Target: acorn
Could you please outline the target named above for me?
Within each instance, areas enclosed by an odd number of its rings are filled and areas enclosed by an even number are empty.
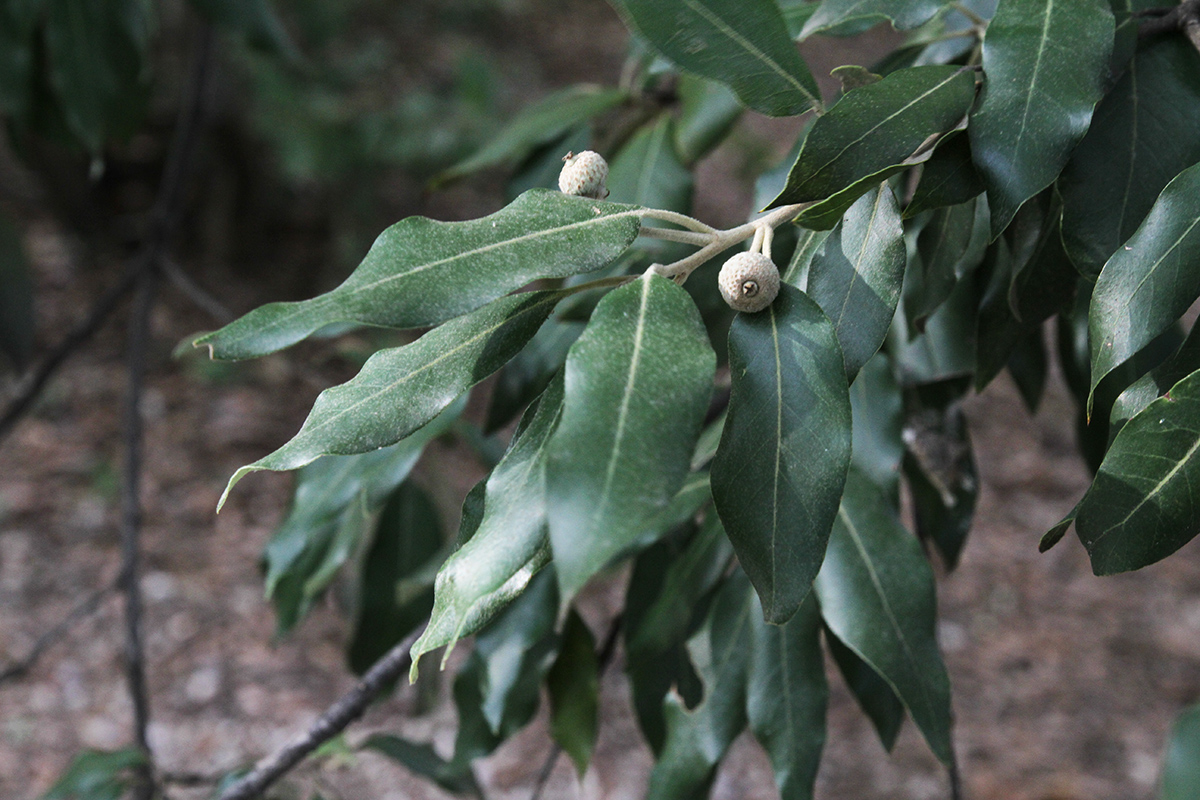
[[[564,194],[601,199],[607,197],[609,193],[605,185],[608,174],[608,165],[604,158],[594,151],[587,150],[576,154],[569,152],[563,157],[564,165],[560,173],[558,183],[560,189]]]
[[[742,252],[733,256],[725,262],[719,274],[718,283],[721,295],[729,306],[740,312],[751,313],[758,312],[768,307],[778,295],[780,284],[779,272],[772,260],[759,252]]]

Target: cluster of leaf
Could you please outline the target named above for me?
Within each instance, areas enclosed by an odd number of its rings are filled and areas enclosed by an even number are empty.
[[[649,52],[627,89],[572,88],[531,109],[446,179],[503,163],[515,167],[512,204],[483,219],[449,224],[411,217],[386,230],[344,285],[309,301],[270,304],[197,341],[220,359],[270,354],[334,323],[432,329],[409,345],[376,353],[353,380],[323,392],[300,431],[283,447],[237,472],[301,469],[294,510],[268,547],[269,585],[287,628],[343,564],[359,553],[359,624],[351,657],[358,669],[429,619],[412,657],[479,635],[454,684],[461,726],[452,759],[389,736],[372,744],[453,789],[469,791],[469,760],[489,752],[532,717],[542,682],[550,687],[553,734],[583,770],[595,738],[598,658],[571,601],[592,577],[633,558],[621,630],[635,710],[656,759],[649,797],[703,797],[730,742],[748,726],[767,750],[784,798],[810,797],[823,743],[827,688],[821,640],[888,747],[907,713],[941,762],[952,763],[949,683],[935,640],[935,578],[922,542],[952,568],[965,544],[978,488],[960,400],[1007,368],[1032,408],[1046,384],[1045,321],[1057,317],[1059,356],[1080,406],[1082,442],[1098,470],[1092,489],[1043,543],[1048,547],[1074,521],[1098,574],[1137,568],[1162,558],[1193,537],[1200,515],[1190,484],[1200,470],[1200,349],[1176,327],[1200,289],[1200,56],[1181,35],[1138,39],[1135,2],[1116,0],[889,1],[619,0],[615,4]],[[769,310],[732,319],[716,298],[711,267],[693,274],[686,291],[659,276],[619,277],[673,257],[678,245],[638,236],[645,207],[690,212],[694,165],[725,137],[741,110],[780,116],[816,112],[786,163],[759,179],[761,205],[806,204],[774,249],[786,285]],[[457,539],[447,555],[428,500],[405,479],[422,447],[457,415],[456,399],[499,370],[488,425],[498,429],[525,408],[505,453],[467,497]],[[870,68],[841,68],[844,93],[826,109],[793,40],[814,34],[853,35],[884,19],[908,33],[903,45]],[[548,192],[563,151],[598,146],[611,160],[608,202]],[[906,532],[898,513],[902,485],[911,493],[917,536]]]

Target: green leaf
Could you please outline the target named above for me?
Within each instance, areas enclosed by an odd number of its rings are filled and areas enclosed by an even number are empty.
[[[688,525],[683,532],[692,535],[670,537],[657,543],[636,559],[630,580],[625,608],[624,632],[627,670],[630,679],[634,708],[647,741],[655,753],[660,753],[665,743],[666,727],[663,699],[674,685],[687,698],[691,685],[697,680],[683,645],[705,617],[713,590],[721,580],[733,556],[732,549],[716,514],[709,513],[699,531]]]
[[[469,794],[479,798],[481,794],[470,770],[465,764],[447,761],[439,756],[430,745],[411,742],[396,736],[385,734],[373,734],[359,748],[366,750],[373,750],[402,765],[414,773],[430,780],[452,794]]]
[[[1152,402],[1164,394],[1176,383],[1200,368],[1200,325],[1194,324],[1186,339],[1170,357],[1124,390],[1114,402],[1110,416],[1110,433],[1113,437],[1128,420],[1143,410]]]
[[[268,0],[188,0],[195,10],[210,21],[241,34],[252,47],[277,54],[293,62],[299,62],[301,58],[299,51]]]
[[[1160,784],[1158,800],[1195,800],[1200,789],[1200,706],[1195,706],[1181,713],[1173,723],[1167,745]]]
[[[933,382],[970,375],[976,367],[976,329],[979,299],[978,276],[969,272],[963,279],[958,281],[945,303],[926,320],[924,332],[909,338],[906,324],[898,320],[893,330],[898,340],[894,354],[898,382],[903,386]],[[911,270],[908,277],[915,275],[918,270]]]
[[[30,104],[35,62],[33,34],[41,0],[33,0],[29,2],[19,3],[7,2],[0,5],[0,114],[21,118]]]
[[[908,218],[927,210],[966,203],[984,191],[984,186],[974,166],[969,137],[963,132],[952,132],[941,139],[929,159],[922,166],[921,177],[911,201],[905,209],[904,216]]]
[[[974,98],[974,74],[952,66],[925,66],[896,71],[876,83],[849,92],[813,124],[782,193],[772,202],[772,206],[805,202],[815,202],[797,220],[806,227],[831,228],[856,199],[886,177],[929,156],[929,140],[958,126],[966,114]]]
[[[1096,575],[1108,575],[1140,568],[1166,557],[1191,540],[1200,528],[1200,509],[1193,488],[1200,475],[1200,372],[1194,373],[1175,384],[1168,393],[1128,421],[1115,437],[1092,484],[1079,507],[1074,526],[1089,555]]]
[[[49,81],[60,102],[67,127],[93,156],[99,155],[107,141],[128,137],[138,128],[145,112],[149,94],[149,75],[145,62],[150,23],[148,7],[144,4],[125,0],[46,0],[44,34]]]
[[[1130,358],[1176,321],[1200,294],[1200,163],[1184,171],[1168,184],[1137,231],[1105,264],[1093,291],[1089,316],[1089,330],[1091,342],[1091,395],[1107,374]]]
[[[263,551],[266,565],[265,593],[274,603],[278,617],[278,635],[285,635],[300,620],[311,604],[314,593],[305,591],[315,574],[326,562],[331,544],[340,531],[349,534],[367,530],[364,517],[369,518],[383,506],[392,492],[409,474],[428,443],[448,430],[465,407],[465,396],[452,405],[432,422],[397,444],[361,455],[325,457],[303,468],[298,474],[292,508]]]
[[[477,631],[524,590],[533,576],[550,561],[546,524],[545,475],[545,445],[558,423],[562,408],[562,378],[553,380],[535,406],[529,408],[506,454],[476,491],[484,502],[470,514],[465,503],[459,549],[448,558],[439,571],[435,583],[435,603],[428,627],[410,649],[413,661],[410,678],[415,681],[420,656],[438,647],[451,646],[461,637]]]
[[[950,0],[823,0],[804,27],[800,35],[801,39],[849,23],[872,24],[888,20],[897,30],[909,30],[929,22]]]
[[[351,669],[361,675],[383,655],[428,618],[433,602],[432,580],[410,580],[435,561],[443,546],[441,526],[436,507],[424,491],[407,481],[399,487],[387,503],[375,527],[374,538],[363,562],[358,595],[354,632],[348,648],[348,658]]]
[[[18,232],[4,217],[0,216],[0,352],[6,355],[18,370],[23,370],[33,355],[35,323],[34,312],[34,291],[33,280],[28,268]]]
[[[771,116],[794,116],[821,105],[816,84],[789,35],[779,8],[773,0],[614,0],[614,4],[627,23],[667,57],[686,70],[729,85],[746,106]]]
[[[798,234],[798,241],[788,266],[781,276],[781,280],[802,290],[806,288],[812,261],[816,258],[831,231],[820,231],[800,228]]]
[[[42,800],[119,800],[126,792],[132,782],[134,770],[147,764],[146,754],[140,749],[130,747],[115,751],[87,750],[77,754],[53,786],[42,796]]]
[[[494,383],[484,431],[492,433],[507,424],[531,402],[544,391],[565,360],[568,350],[584,329],[583,323],[564,321],[555,318],[548,321],[530,341],[528,345],[500,370]]]
[[[1048,373],[1048,360],[1042,327],[1034,326],[1017,343],[1006,364],[1007,369],[1031,414],[1036,413],[1045,389]]]
[[[542,291],[504,297],[472,313],[434,329],[409,345],[379,351],[370,357],[354,380],[321,392],[300,431],[288,443],[254,463],[240,468],[230,480],[221,502],[246,473],[261,470],[283,471],[303,466],[325,455],[353,455],[390,445],[421,428],[470,387],[494,372],[524,347],[567,292]]]
[[[683,484],[711,393],[715,357],[694,304],[684,291],[664,278],[650,275],[610,292],[598,305],[588,327],[571,349],[565,365],[565,396],[562,419],[547,447],[546,481],[551,543],[564,604],[571,599],[586,581],[614,558],[629,550],[653,524]]]
[[[612,261],[636,238],[639,228],[639,209],[543,190],[530,190],[499,212],[480,219],[463,222],[441,222],[410,216],[383,232],[354,273],[336,289],[307,301],[265,304],[216,332],[199,337],[194,344],[209,347],[214,359],[240,359],[260,356],[294,344],[326,325],[345,322],[402,328],[431,326],[466,313],[539,278],[561,277],[593,271]]]
[[[883,677],[907,708],[936,756],[946,765],[952,763],[950,685],[935,639],[936,606],[933,574],[916,539],[903,528],[877,488],[854,469],[847,478],[846,491],[830,541],[825,563],[814,585],[825,622],[838,638]]]
[[[728,416],[712,470],[712,492],[718,512],[741,563],[758,593],[768,622],[783,623],[797,611],[820,567],[851,457],[851,410],[842,356],[832,325],[817,305],[798,290],[785,284],[772,307],[756,314],[739,314],[730,330],[730,367],[733,383]]]
[[[828,692],[820,640],[821,619],[815,596],[810,594],[792,619],[783,626],[766,624],[758,614],[752,614],[753,642],[748,678],[747,709],[750,728],[769,755],[782,800],[811,800],[826,734],[825,720]]]
[[[722,142],[741,116],[744,109],[735,96],[724,84],[700,78],[684,73],[679,79],[677,90],[679,97],[679,115],[675,129],[676,149],[683,164],[692,166]]]
[[[1069,256],[1083,274],[1094,279],[1110,256],[1133,234],[1165,185],[1184,169],[1200,160],[1200,137],[1193,134],[1200,129],[1200,55],[1181,37],[1162,36],[1138,53],[1119,82],[1097,107],[1090,129],[1073,154],[1056,185],[1063,201],[1063,242]]]
[[[744,574],[736,571],[726,582],[715,600],[704,626],[689,640],[688,649],[704,687],[703,700],[690,711],[676,692],[668,696],[664,704],[668,732],[665,748],[650,777],[647,796],[660,800],[691,800],[706,797],[718,764],[730,745],[746,726],[746,690],[752,639],[752,618],[757,612]]]
[[[1008,226],[1020,205],[1053,182],[1088,129],[1093,109],[1102,95],[1114,38],[1114,20],[1107,0],[1001,0],[983,40],[982,59],[985,80],[979,103],[972,112],[968,132],[975,164],[987,188],[993,239]]]
[[[527,724],[536,712],[542,678],[553,664],[558,648],[558,637],[554,630],[558,601],[553,569],[549,569],[531,579],[526,591],[509,606],[476,637],[473,657],[482,658],[484,666],[481,676],[481,711],[491,731],[502,739]]]
[[[914,283],[905,294],[905,314],[912,329],[919,332],[924,329],[927,319],[949,298],[960,278],[977,267],[982,261],[986,250],[989,231],[986,201],[969,200],[964,204],[937,209],[917,237],[917,250],[920,256],[918,274],[913,276]]]
[[[554,93],[524,110],[477,152],[441,173],[433,183],[437,186],[486,168],[520,161],[540,146],[553,142],[581,123],[606,112],[626,101],[628,96],[624,90],[581,84]]]
[[[832,656],[848,688],[863,711],[871,722],[885,750],[891,752],[905,718],[905,707],[885,680],[826,628],[826,641]]]
[[[693,189],[692,173],[684,166],[675,150],[675,126],[673,118],[666,113],[637,131],[613,159],[609,172],[607,184],[612,202],[684,212],[690,209]]]
[[[863,365],[874,355],[885,339],[901,293],[906,262],[906,251],[899,207],[891,190],[885,182],[861,197],[846,213],[839,227],[833,230],[812,262],[808,277],[807,292],[833,322],[843,354],[848,378],[852,382]]]
[[[550,730],[552,738],[572,759],[580,776],[586,772],[594,749],[598,728],[598,698],[600,675],[600,667],[595,650],[595,641],[587,625],[573,609],[568,615],[563,628],[559,654],[546,679],[551,708],[550,717]]]
[[[884,353],[879,353],[868,362],[850,388],[850,397],[852,412],[852,464],[883,489],[890,498],[898,497],[900,466],[904,451],[901,435],[903,416],[903,398],[892,372],[891,359]]]

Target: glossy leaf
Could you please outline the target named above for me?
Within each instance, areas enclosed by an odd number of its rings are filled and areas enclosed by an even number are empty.
[[[851,382],[862,367],[878,350],[887,335],[902,289],[906,260],[906,251],[899,207],[891,190],[885,182],[862,196],[846,213],[839,227],[832,231],[810,266],[806,292],[822,309],[833,323],[843,354],[847,376]]]
[[[136,130],[144,114],[149,94],[148,72],[145,61],[150,24],[149,11],[143,4],[112,0],[81,2],[74,0],[44,0],[45,22],[43,30],[49,82],[57,96],[67,127],[92,155],[98,155],[107,141],[127,137]]]
[[[1110,416],[1110,429],[1112,436],[1131,418],[1142,411],[1152,402],[1164,394],[1176,383],[1200,368],[1200,325],[1194,324],[1186,339],[1168,359],[1147,373],[1122,392],[1114,402]]]
[[[905,293],[905,313],[910,325],[916,331],[924,330],[926,319],[948,299],[959,279],[979,265],[985,254],[989,232],[987,207],[983,201],[970,200],[961,205],[938,208],[917,236],[917,249],[920,255],[918,274],[914,276],[914,290]]]
[[[784,189],[771,205],[820,201],[804,211],[798,221],[807,227],[831,228],[857,198],[891,174],[928,156],[929,139],[955,128],[966,114],[974,98],[974,74],[956,67],[928,66],[900,70],[875,83],[849,92],[813,124]]]
[[[221,502],[244,475],[257,470],[285,471],[303,466],[325,455],[351,455],[391,445],[425,425],[462,393],[506,363],[532,338],[565,292],[544,291],[508,296],[433,330],[407,346],[383,350],[370,357],[354,380],[321,392],[300,431],[289,442],[264,458],[239,469],[231,479]]]
[[[768,622],[783,623],[797,611],[821,565],[851,456],[851,411],[841,351],[831,323],[814,301],[785,283],[773,305],[761,313],[738,315],[730,332],[730,367],[733,383],[728,416],[712,470],[712,492],[718,512],[741,563],[758,593]]]
[[[898,321],[893,329],[899,341],[894,352],[897,380],[903,386],[933,382],[970,375],[976,367],[976,332],[979,297],[976,274],[970,273],[958,282],[944,304],[926,320],[924,331],[918,335],[909,337],[906,331],[908,326]]]
[[[946,765],[952,762],[950,694],[949,682],[935,639],[936,606],[933,574],[916,539],[901,526],[877,488],[866,478],[852,469],[847,479],[846,490],[830,542],[825,563],[814,584],[825,622],[842,643],[846,645],[883,677],[907,708],[936,756]]]
[[[483,504],[469,515],[465,506],[459,547],[440,568],[435,583],[435,602],[428,627],[410,649],[413,660],[410,677],[415,680],[420,656],[438,647],[451,646],[461,637],[475,632],[523,591],[533,576],[550,561],[546,524],[545,485],[545,445],[558,423],[562,406],[562,379],[553,380],[536,405],[527,410],[507,453],[488,476],[482,492]]]
[[[892,751],[906,715],[904,706],[890,686],[874,669],[838,640],[834,634],[826,628],[826,643],[842,677],[859,706],[871,722],[885,751]]]
[[[550,732],[554,740],[572,760],[580,777],[586,772],[594,749],[598,726],[598,695],[600,687],[600,667],[595,650],[595,640],[587,626],[573,609],[565,621],[558,656],[547,675],[546,680],[551,707],[550,718]]]
[[[726,571],[733,556],[732,549],[716,514],[710,513],[700,528],[659,542],[639,556],[634,565],[625,606],[625,628],[626,669],[629,675],[634,708],[648,744],[655,753],[660,753],[665,743],[666,727],[663,700],[673,687],[687,699],[696,677],[683,645],[704,618],[712,592]],[[699,698],[694,696],[687,704],[694,706]]]
[[[671,115],[662,115],[656,120],[638,130],[612,160],[607,184],[611,202],[681,211],[690,209],[693,184],[692,174],[681,162],[675,148],[675,124]]]
[[[897,30],[909,30],[929,22],[950,0],[823,0],[804,27],[800,39],[849,23],[872,24],[889,20]]]
[[[817,257],[831,232],[806,229],[799,229],[797,245],[788,266],[781,275],[781,280],[802,290],[806,289],[812,261]]]
[[[364,750],[372,750],[402,765],[414,773],[430,780],[452,794],[469,794],[478,798],[481,794],[468,765],[444,760],[427,744],[418,744],[389,734],[373,734],[359,747]]]
[[[1200,505],[1192,488],[1200,478],[1200,372],[1195,372],[1174,385],[1168,393],[1128,421],[1115,437],[1088,492],[1080,504],[1074,526],[1090,557],[1096,575],[1107,575],[1140,568],[1166,557],[1191,540],[1200,529]]]
[[[920,179],[911,201],[903,212],[906,218],[932,209],[963,204],[982,193],[985,187],[974,166],[969,138],[965,133],[957,132],[943,137],[930,157],[923,165]]]
[[[1082,273],[1094,279],[1104,264],[1135,231],[1166,184],[1180,172],[1200,160],[1200,137],[1193,134],[1200,129],[1200,56],[1182,37],[1166,36],[1153,40],[1135,56],[1127,71],[1096,109],[1092,125],[1059,178],[1058,190],[1063,200],[1063,241],[1068,254]]]
[[[435,185],[444,183],[486,168],[519,161],[539,146],[551,143],[579,124],[615,108],[628,98],[623,90],[580,84],[552,94],[524,110],[477,152],[440,174],[435,181]]]
[[[1158,800],[1195,800],[1200,789],[1200,706],[1193,706],[1178,716],[1172,725],[1163,764],[1158,796]]]
[[[542,677],[552,665],[558,649],[558,636],[554,630],[558,604],[553,570],[549,569],[531,579],[526,591],[509,606],[477,636],[472,656],[483,660],[480,709],[492,732],[502,739],[528,722],[536,712]]]
[[[746,106],[771,116],[793,116],[821,106],[816,84],[790,37],[779,9],[774,0],[613,0],[629,26],[639,32],[657,49],[682,68],[707,78],[728,84]]]
[[[823,655],[820,643],[821,619],[815,596],[810,594],[792,619],[783,626],[766,624],[758,614],[751,614],[753,647],[747,685],[747,710],[750,728],[769,755],[782,800],[811,800],[826,734],[825,720],[828,692]]]
[[[1093,290],[1089,315],[1089,331],[1091,342],[1091,394],[1107,374],[1130,358],[1175,322],[1200,294],[1200,163],[1184,171],[1168,184],[1137,231],[1106,263]]]
[[[565,195],[557,191],[531,190],[500,211],[480,219],[463,222],[439,222],[420,217],[410,217],[383,231],[355,272],[336,289],[307,301],[266,304],[219,330],[196,339],[196,346],[207,346],[215,359],[239,359],[260,356],[296,343],[326,325],[345,322],[402,328],[431,326],[467,313],[538,278],[560,277],[593,271],[612,261],[636,238],[639,227],[637,208]]]
[[[904,451],[901,435],[903,411],[903,398],[892,372],[891,358],[880,352],[868,362],[850,388],[850,398],[852,410],[852,464],[883,489],[890,498],[898,497],[900,466]]]
[[[18,370],[23,369],[33,355],[35,323],[34,312],[34,286],[18,233],[4,217],[0,217],[0,352],[7,356]]]
[[[431,579],[414,580],[423,569],[429,569],[443,548],[443,537],[436,507],[426,493],[409,481],[399,487],[382,511],[374,532],[374,537],[363,561],[359,583],[354,632],[348,647],[348,658],[351,669],[358,674],[363,673],[382,656],[428,618],[433,602],[433,583]]]
[[[526,347],[500,370],[493,385],[485,431],[491,433],[504,426],[544,391],[565,360],[568,350],[585,328],[581,323],[550,319],[534,336]]]
[[[680,77],[677,90],[680,104],[679,115],[675,129],[676,148],[681,161],[688,166],[693,165],[719,145],[743,114],[744,108],[730,89],[721,83],[707,80],[683,73]]]
[[[683,483],[709,400],[716,361],[694,304],[685,292],[668,280],[649,275],[610,292],[598,305],[587,329],[570,349],[565,368],[565,397],[561,423],[547,446],[546,482],[551,541],[563,602],[568,602],[590,577],[628,549],[650,528]]]
[[[983,40],[982,61],[985,80],[979,103],[972,112],[968,130],[973,158],[987,188],[993,239],[1008,226],[1020,205],[1053,182],[1088,129],[1093,109],[1102,95],[1114,38],[1114,21],[1107,0],[1001,0]]]
[[[667,741],[663,752],[651,774],[646,796],[660,800],[687,800],[705,796],[718,764],[730,745],[746,726],[746,694],[750,654],[753,642],[751,617],[758,613],[744,574],[735,572],[726,582],[714,602],[705,624],[688,643],[689,653],[704,686],[703,700],[690,711],[678,694],[668,695],[664,705],[667,721]]]
[[[300,54],[277,15],[269,0],[188,0],[193,8],[211,22],[240,33],[252,47],[275,53],[294,61],[300,60]]]

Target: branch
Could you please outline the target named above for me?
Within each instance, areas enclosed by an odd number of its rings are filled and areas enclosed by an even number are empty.
[[[1139,40],[1176,31],[1184,33],[1195,48],[1200,52],[1200,0],[1184,0],[1179,5],[1167,8],[1148,9],[1134,15],[1144,20],[1138,30]]]
[[[249,800],[257,796],[325,742],[337,735],[362,715],[371,702],[387,687],[400,678],[407,670],[411,659],[409,649],[417,634],[413,634],[401,641],[376,662],[355,687],[336,701],[311,724],[309,728],[275,753],[257,763],[253,770],[223,793],[218,800]]]
[[[70,610],[62,620],[40,635],[27,655],[0,671],[0,684],[23,677],[32,669],[43,654],[52,646],[62,639],[73,626],[95,612],[103,601],[117,588],[118,582],[114,581],[92,593]]]

